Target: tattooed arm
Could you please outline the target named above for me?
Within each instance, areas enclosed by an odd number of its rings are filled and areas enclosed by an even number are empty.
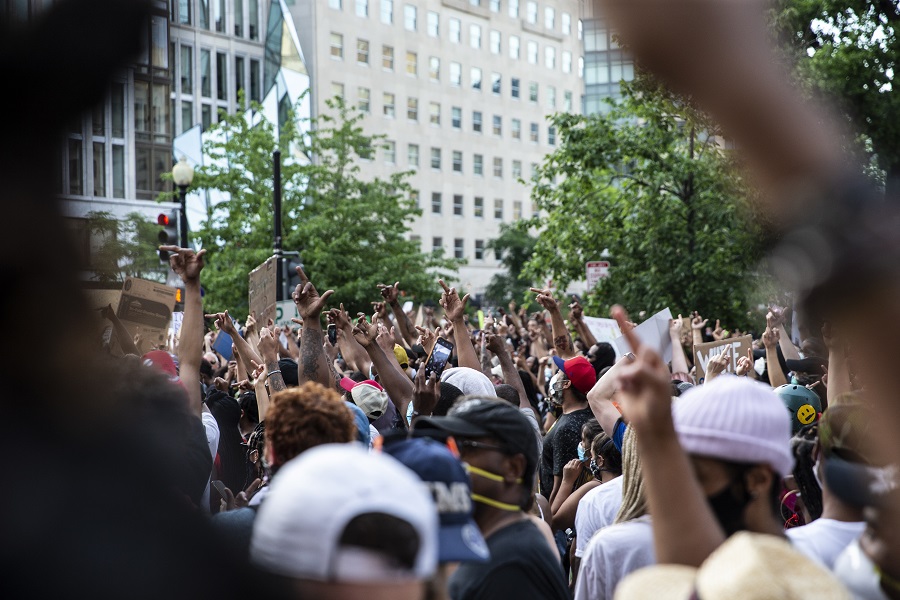
[[[269,388],[273,394],[286,388],[283,377],[280,371],[278,360],[278,342],[268,328],[262,328],[259,335],[260,339],[258,346],[259,353],[264,361],[266,372],[268,378]]]
[[[553,346],[560,358],[565,359],[575,356],[574,345],[557,302],[553,297],[551,290],[545,289],[531,288],[531,291],[537,294],[537,302],[550,313],[552,330]]]
[[[314,381],[328,388],[332,388],[336,383],[333,369],[324,351],[324,336],[320,316],[328,297],[333,294],[333,290],[328,290],[320,296],[301,268],[297,266],[297,272],[301,280],[292,296],[302,319],[302,338],[300,346],[300,358],[298,362],[298,378],[301,385],[308,381]]]

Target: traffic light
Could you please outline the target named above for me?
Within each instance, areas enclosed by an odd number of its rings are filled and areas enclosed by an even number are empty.
[[[290,300],[292,293],[300,282],[300,278],[296,271],[297,266],[303,267],[303,263],[296,257],[284,256],[280,259],[281,263],[281,268],[278,273],[278,292],[279,300]]]
[[[160,213],[157,219],[157,223],[160,227],[158,235],[158,241],[160,246],[169,245],[179,245],[178,238],[177,213],[174,211],[167,213]],[[159,257],[162,262],[169,263],[169,252],[163,250],[159,250]]]

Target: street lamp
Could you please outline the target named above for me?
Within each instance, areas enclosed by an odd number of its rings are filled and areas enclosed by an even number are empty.
[[[181,212],[180,219],[180,247],[185,248],[189,247],[186,208],[186,192],[193,179],[194,173],[193,167],[187,162],[186,157],[182,156],[178,163],[175,164],[172,171],[173,181],[179,189],[180,193]]]

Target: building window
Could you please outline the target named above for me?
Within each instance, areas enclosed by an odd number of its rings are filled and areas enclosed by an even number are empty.
[[[530,171],[531,177],[533,180],[536,176],[538,171],[538,163],[532,162],[530,165]]]
[[[514,19],[519,19],[519,4],[520,4],[519,0],[508,0],[508,16]]]
[[[502,117],[499,115],[494,115],[492,122],[492,131],[493,135],[498,136],[502,136]]]
[[[461,129],[461,107],[451,107],[451,124],[454,129]]]
[[[225,5],[225,0],[212,0],[213,4],[213,16],[215,24],[215,31],[222,33],[225,33],[225,18],[226,14]]]
[[[383,115],[392,118],[395,116],[395,95],[391,93],[386,93],[386,91],[383,95]]]
[[[459,44],[461,41],[461,23],[459,19],[453,18],[449,18],[449,36],[451,42]]]
[[[554,47],[549,46],[545,46],[545,67],[549,69],[555,69],[556,52]]]
[[[482,72],[481,68],[473,67],[470,71],[471,85],[473,89],[480,91],[482,87]]]
[[[182,122],[181,131],[182,133],[193,127],[193,102],[183,100],[181,103],[181,112]]]
[[[572,112],[573,95],[571,91],[564,91],[564,111],[568,112]]]
[[[501,0],[490,0],[489,4],[491,12],[498,13],[500,12],[501,8]]]
[[[355,10],[356,16],[363,17],[368,17],[368,0],[355,0]]]
[[[440,125],[440,104],[436,102],[430,102],[429,107],[429,119],[431,124],[438,126]]]
[[[345,93],[345,88],[344,84],[336,82],[332,82],[332,97],[338,97],[343,98]]]
[[[545,7],[544,14],[544,25],[546,29],[551,30],[555,29],[555,8],[549,7]]]
[[[342,59],[343,57],[343,35],[335,33],[330,33],[330,55],[335,58]]]
[[[412,121],[418,121],[418,99],[410,97],[407,102],[407,118]]]
[[[538,131],[539,131],[537,123],[530,123],[530,141],[536,143],[539,141],[539,136]]]
[[[479,154],[473,154],[473,173],[480,176],[483,175],[483,155]]]
[[[240,98],[240,94],[245,88],[245,59],[242,57],[235,57],[235,89],[236,93],[235,96],[236,100]],[[244,103],[246,103],[246,96],[244,99]]]
[[[411,31],[415,32],[417,29],[417,7],[412,5],[406,4],[404,7],[404,23],[405,29]]]
[[[571,35],[571,17],[569,13],[563,12],[561,18],[562,31],[564,35]]]
[[[217,71],[216,75],[217,93],[217,98],[220,100],[227,100],[227,63],[228,65],[227,55],[223,53],[217,53]]]
[[[440,58],[436,57],[429,57],[429,77],[430,81],[435,82],[439,82],[440,76]]]
[[[235,36],[240,37],[244,37],[243,0],[234,0],[234,8],[233,12],[234,16],[234,28]]]
[[[433,147],[431,149],[431,169],[441,170],[441,149]]]
[[[464,240],[460,238],[454,238],[454,257],[458,259],[464,259]]]
[[[212,107],[208,104],[203,104],[201,108],[201,122],[202,130],[205,131],[211,127],[212,123]]]
[[[556,128],[551,125],[548,129],[548,144],[552,146],[556,146]]]
[[[421,248],[421,236],[417,235],[410,235],[410,241],[414,242],[415,243],[417,247]],[[415,192],[415,198],[417,202],[418,200],[418,192]]]
[[[512,35],[509,38],[509,58],[518,60],[520,57],[520,40],[518,36]]]
[[[385,141],[385,163],[390,164],[395,164],[396,160],[396,143],[393,141]]]
[[[419,164],[419,148],[418,144],[409,144],[408,147],[407,157],[409,166],[418,168]]]
[[[370,88],[360,87],[358,89],[358,108],[361,112],[366,113],[370,113]]]
[[[453,195],[453,211],[454,215],[459,216],[463,215],[463,195]]]
[[[406,51],[406,74],[415,77],[417,76],[417,53]]]
[[[556,88],[553,86],[547,86],[547,100],[548,108],[552,110],[556,110]]]
[[[474,204],[473,213],[475,217],[480,218],[484,217],[484,197],[474,197]]]
[[[369,41],[359,39],[357,42],[357,63],[362,64],[368,65],[369,59]]]
[[[181,70],[180,77],[182,94],[193,94],[193,48],[189,46],[180,46],[180,66]]]
[[[571,53],[567,51],[562,51],[562,69],[563,73],[571,73],[572,69],[572,57]]]
[[[474,258],[477,260],[484,260],[484,240],[475,240],[475,247]]]
[[[511,135],[513,139],[520,140],[521,138],[521,119],[511,119]]]
[[[481,27],[476,24],[470,24],[470,46],[474,49],[481,49]]]
[[[501,95],[501,74],[497,73],[492,73],[491,80],[492,78],[491,87],[492,93],[495,95]]]
[[[532,103],[538,103],[538,83],[534,82],[529,82],[529,101]]]
[[[199,0],[199,4],[198,9],[199,9],[198,22],[199,27],[206,30],[210,30],[210,19],[209,0]]]
[[[494,157],[493,162],[493,173],[494,177],[503,178],[503,159],[500,157]]]
[[[437,192],[432,193],[431,210],[432,214],[441,214],[442,208],[441,193]],[[435,246],[439,246],[442,244],[435,244]],[[435,239],[440,239],[439,237]]]
[[[463,173],[463,166],[462,151],[453,151],[452,156],[452,164],[454,172]]]
[[[451,86],[457,87],[461,87],[461,63],[451,62],[450,65],[450,82]]]
[[[201,49],[200,60],[201,95],[208,98],[211,97],[211,54],[209,50]]]
[[[538,64],[538,43],[530,40],[527,44],[527,59],[529,64]]]
[[[261,67],[260,61],[251,59],[250,62],[250,99],[254,102],[261,102],[261,89],[260,78],[261,72],[260,65]]]
[[[432,250],[434,253],[443,254],[443,246],[442,237],[433,237],[432,244]]]
[[[490,53],[495,54],[501,54],[501,36],[500,32],[495,30],[491,30],[489,36]]]
[[[330,8],[337,10],[342,10],[342,0],[328,0],[328,4]]]
[[[512,177],[518,180],[522,175],[522,162],[519,160],[512,160]]]
[[[522,217],[522,201],[513,201],[513,220],[520,220]]]
[[[438,13],[433,11],[429,11],[427,15],[427,32],[429,36],[434,37],[439,37],[439,25],[440,19]]]
[[[518,78],[511,78],[511,98],[520,98],[520,82]]]
[[[255,41],[259,40],[259,0],[249,0],[249,5],[248,9],[249,15],[249,39]]]
[[[526,4],[526,19],[529,24],[537,24],[538,6],[537,2],[533,1],[528,1]]]
[[[393,0],[381,0],[380,7],[380,14],[381,22],[385,24],[391,25],[393,22]]]
[[[478,111],[473,111],[473,131],[478,133],[482,133],[482,112]]]
[[[495,199],[494,206],[494,218],[501,220],[503,219],[503,200],[498,198],[499,199]]]
[[[383,45],[382,50],[382,65],[384,69],[392,71],[394,68],[394,48],[391,46]]]

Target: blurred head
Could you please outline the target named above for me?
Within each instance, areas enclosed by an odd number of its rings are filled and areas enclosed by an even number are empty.
[[[587,357],[597,373],[599,378],[599,373],[605,368],[613,366],[616,360],[616,353],[611,344],[604,342],[592,345],[587,353]]]
[[[590,448],[591,460],[589,464],[589,469],[594,477],[599,480],[603,471],[607,472],[614,476],[622,475],[623,469],[622,455],[616,447],[611,438],[605,433],[602,432],[593,438]]]

